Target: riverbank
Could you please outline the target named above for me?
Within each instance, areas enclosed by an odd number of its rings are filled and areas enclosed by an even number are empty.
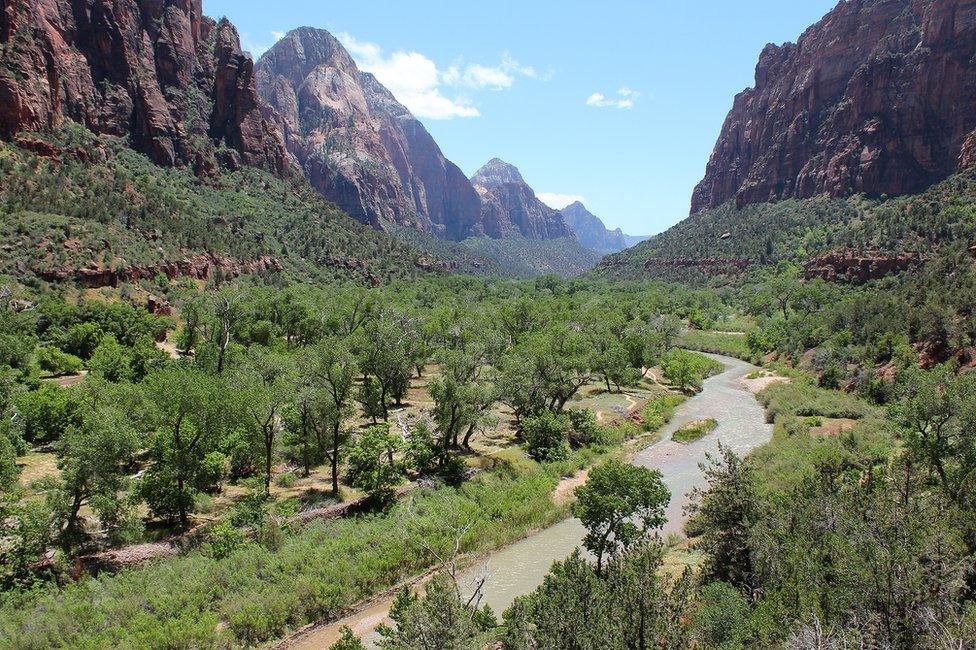
[[[735,358],[708,355],[725,366],[724,372],[705,380],[701,393],[676,407],[653,444],[633,445],[624,454],[634,462],[661,471],[672,495],[664,534],[681,532],[685,520],[683,509],[687,502],[687,492],[702,484],[703,478],[697,466],[718,449],[719,442],[729,445],[738,453],[744,454],[771,440],[773,427],[766,423],[763,409],[746,385],[745,378],[759,369]],[[470,592],[483,581],[483,601],[499,615],[519,596],[529,593],[538,587],[554,562],[564,559],[579,546],[585,534],[582,524],[574,518],[567,518],[471,563],[460,579],[463,588]],[[337,638],[343,625],[349,627],[369,644],[376,641],[375,629],[386,620],[382,603],[372,602],[342,620],[308,629],[275,647],[296,650],[310,650],[329,647]],[[699,413],[716,420],[716,429],[701,440],[688,444],[680,444],[670,439],[674,432],[700,418]],[[388,598],[385,604],[387,612],[393,598]],[[579,475],[569,482],[579,482]]]

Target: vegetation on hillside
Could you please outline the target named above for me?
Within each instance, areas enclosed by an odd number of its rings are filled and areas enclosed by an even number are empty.
[[[681,258],[750,260],[753,272],[783,261],[801,264],[810,258],[841,250],[892,253],[917,253],[927,257],[957,242],[971,242],[976,236],[976,169],[967,169],[934,186],[920,195],[894,198],[870,199],[861,196],[839,199],[825,197],[737,207],[732,203],[693,215],[661,234],[633,248],[608,258],[599,273],[610,278],[681,280],[697,283],[726,283],[735,278],[701,273],[696,269],[661,265],[645,270],[644,263],[651,258],[670,260]]]

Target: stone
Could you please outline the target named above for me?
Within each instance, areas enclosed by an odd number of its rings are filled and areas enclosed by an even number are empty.
[[[861,192],[871,196],[914,194],[976,161],[976,0],[845,0],[792,44],[766,46],[759,58],[754,86],[736,96],[702,180],[693,194],[692,214],[735,200],[738,206],[825,194],[837,197]]]

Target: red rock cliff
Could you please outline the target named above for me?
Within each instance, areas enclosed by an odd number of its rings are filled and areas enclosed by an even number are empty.
[[[19,131],[54,129],[68,119],[83,124],[95,133],[130,137],[133,146],[161,165],[200,164],[214,157],[214,147],[207,144],[207,137],[232,149],[231,161],[260,166],[280,175],[288,172],[291,164],[281,136],[254,89],[252,61],[241,52],[237,31],[226,20],[218,24],[202,15],[202,0],[0,0],[0,136],[10,138]]]
[[[737,96],[707,167],[706,176],[694,191],[692,214],[736,198],[739,205],[826,194],[840,196],[857,193],[898,195],[917,192],[976,160],[976,0],[845,0],[792,44],[767,46],[759,58],[755,86]]]

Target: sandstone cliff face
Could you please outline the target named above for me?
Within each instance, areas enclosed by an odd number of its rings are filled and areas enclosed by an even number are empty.
[[[203,168],[212,167],[213,147],[199,144],[209,136],[233,149],[232,158],[282,175],[289,170],[285,144],[272,123],[265,120],[251,78],[251,63],[241,51],[237,31],[226,20],[218,24],[203,16],[201,0],[0,0],[0,136],[9,138],[19,131],[54,129],[68,119],[80,123],[96,133],[130,137],[134,147],[162,165],[195,164]]]
[[[260,59],[257,68],[258,90],[278,112],[289,150],[297,157],[310,181],[320,192],[358,220],[380,228],[385,221],[426,230],[455,241],[479,233],[480,200],[462,172],[446,158],[424,127],[370,74],[362,73],[339,41],[325,30],[302,28],[288,34]]]
[[[621,229],[608,230],[603,222],[598,217],[594,215],[580,202],[575,202],[560,211],[563,218],[573,231],[582,245],[598,253],[606,255],[619,252],[644,241],[647,237],[638,237],[625,235]]]
[[[525,182],[517,168],[495,157],[483,167],[470,179],[482,200],[481,220],[484,233],[493,238],[517,236],[533,239],[552,239],[565,237],[576,238],[572,230],[557,211],[543,204],[529,185]]]
[[[694,192],[692,213],[735,199],[739,205],[826,194],[840,196],[861,192],[871,195],[916,193],[976,160],[976,0],[845,0],[793,44],[767,46],[759,58],[755,86],[737,96],[706,170],[706,176]]]

